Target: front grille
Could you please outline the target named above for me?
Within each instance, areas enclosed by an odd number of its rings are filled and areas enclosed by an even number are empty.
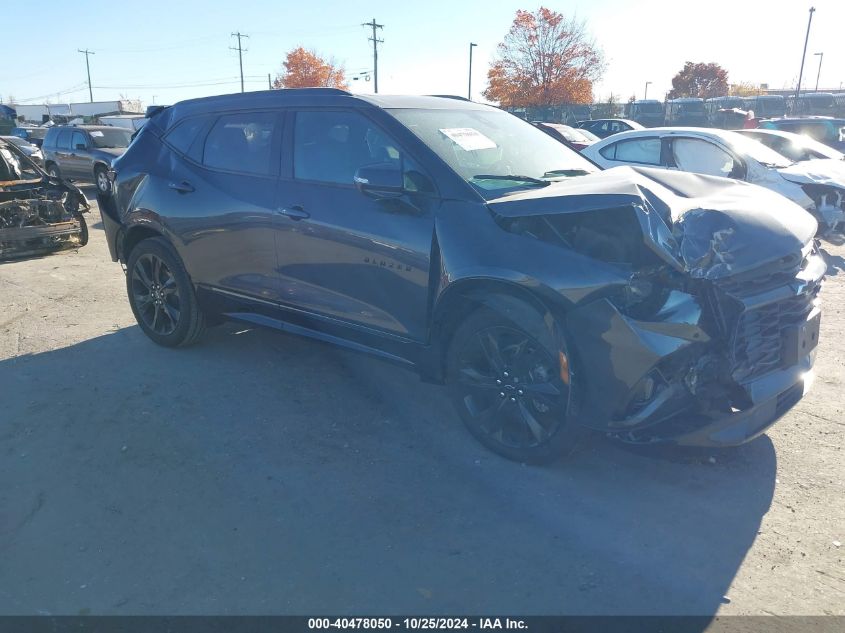
[[[812,310],[818,287],[810,291],[784,300],[740,313],[733,334],[731,344],[732,377],[738,382],[744,382],[762,376],[783,366],[784,362],[783,344],[787,339],[786,330],[803,323]]]

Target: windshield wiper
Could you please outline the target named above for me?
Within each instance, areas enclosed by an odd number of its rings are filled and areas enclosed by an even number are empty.
[[[559,176],[576,176],[587,175],[590,173],[583,169],[577,168],[572,169],[559,169],[548,171],[543,174],[544,178]]]
[[[482,174],[478,174],[471,177],[474,180],[507,180],[523,182],[539,186],[546,186],[550,184],[549,181],[523,175],[502,175]]]

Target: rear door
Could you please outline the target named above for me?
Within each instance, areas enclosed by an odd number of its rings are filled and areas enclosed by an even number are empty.
[[[420,341],[425,337],[430,262],[435,210],[440,201],[430,180],[416,160],[381,125],[359,110],[301,109],[292,113],[285,144],[290,161],[280,188],[280,226],[276,235],[282,295],[286,306],[344,323]],[[403,167],[406,191],[400,198],[376,199],[358,191],[353,180],[358,167],[377,163],[389,163]]]
[[[277,303],[279,295],[274,229],[279,220],[275,213],[279,170],[282,115],[277,111],[246,111],[233,113],[195,117],[178,123],[163,139],[172,149],[170,162],[163,174],[161,207],[171,213],[167,220],[170,230],[177,235],[178,248],[195,283],[231,297]]]
[[[72,176],[65,170],[72,169],[72,165],[69,161],[70,157],[72,130],[69,128],[59,130],[56,136],[55,145],[52,149],[53,151],[53,159],[56,163],[63,176]]]
[[[65,176],[78,179],[84,179],[89,181],[93,178],[93,174],[91,162],[89,155],[90,140],[84,132],[80,130],[73,130],[71,134],[70,148],[64,162],[63,169]]]

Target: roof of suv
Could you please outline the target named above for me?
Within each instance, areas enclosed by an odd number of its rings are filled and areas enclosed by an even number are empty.
[[[350,105],[379,108],[457,109],[467,109],[484,110],[492,107],[470,101],[462,97],[443,95],[420,96],[410,95],[369,95],[353,94],[336,88],[299,88],[256,91],[199,98],[182,101],[153,114],[151,118],[157,118],[157,114],[170,113],[158,124],[166,128],[173,122],[193,114],[234,109],[275,107],[279,106]]]

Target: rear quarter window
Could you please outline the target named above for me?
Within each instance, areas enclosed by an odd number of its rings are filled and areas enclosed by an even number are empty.
[[[212,117],[195,117],[180,122],[169,131],[167,133],[164,138],[165,142],[178,152],[197,162],[201,161],[202,148],[202,144],[199,139],[204,133]]]

